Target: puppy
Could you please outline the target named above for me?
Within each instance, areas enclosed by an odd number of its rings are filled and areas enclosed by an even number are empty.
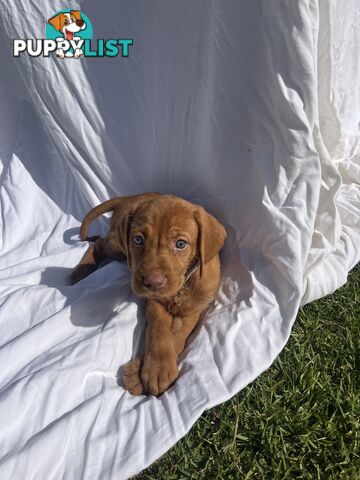
[[[224,227],[201,207],[174,196],[154,193],[144,193],[138,195],[114,198],[98,206],[89,212],[81,225],[80,236],[82,240],[86,240],[89,223],[104,212],[114,211],[109,232],[104,238],[97,237],[95,243],[90,246],[78,266],[72,271],[71,280],[73,284],[93,272],[105,257],[111,257],[118,260],[126,260],[132,273],[132,288],[135,294],[147,299],[146,312],[147,326],[144,358],[135,359],[127,364],[124,371],[124,384],[128,391],[135,395],[147,393],[158,395],[165,391],[178,377],[177,360],[185,345],[186,340],[197,324],[201,315],[213,301],[219,287],[220,277],[220,266],[219,253],[225,241],[226,233]]]
[[[80,11],[76,10],[73,10],[68,13],[60,13],[47,21],[57,30],[63,34],[65,40],[69,41],[74,40],[80,40],[80,37],[76,37],[74,34],[86,28],[86,24],[81,16]],[[63,59],[66,56],[73,56],[78,59],[83,53],[82,49],[76,48],[74,54],[70,53],[66,53],[66,55],[62,49],[56,50],[56,55]]]

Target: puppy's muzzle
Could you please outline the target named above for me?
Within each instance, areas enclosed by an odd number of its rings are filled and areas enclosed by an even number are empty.
[[[146,288],[147,288],[152,291],[156,291],[159,290],[166,285],[167,281],[167,279],[165,275],[159,270],[155,270],[151,271],[144,277],[143,282]]]

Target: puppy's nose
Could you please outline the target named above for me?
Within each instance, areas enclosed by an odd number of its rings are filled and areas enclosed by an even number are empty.
[[[166,276],[159,270],[155,270],[150,272],[144,277],[144,285],[151,290],[155,291],[161,288],[166,284],[167,280]]]
[[[84,22],[83,20],[76,20],[76,25],[80,27],[83,26]]]

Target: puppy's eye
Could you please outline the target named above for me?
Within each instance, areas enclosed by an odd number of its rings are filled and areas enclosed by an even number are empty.
[[[180,239],[176,241],[176,249],[181,250],[185,249],[188,244],[185,240],[181,239]]]
[[[64,19],[64,24],[67,25],[69,24],[69,22],[67,18]]]
[[[144,243],[144,238],[140,235],[136,235],[135,237],[134,235],[133,242],[138,246],[142,246]]]
[[[71,19],[72,22],[76,22],[76,18],[72,16]]]

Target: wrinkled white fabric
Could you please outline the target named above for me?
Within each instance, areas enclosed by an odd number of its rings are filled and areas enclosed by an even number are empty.
[[[171,1],[109,0],[105,2],[85,1],[74,4],[92,20],[95,38],[134,38],[129,58],[65,60],[11,56],[12,38],[43,38],[47,19],[67,4],[61,1],[47,2],[1,0],[0,51],[0,214],[0,326],[1,330],[0,417],[0,477],[6,479],[120,479],[135,474],[159,457],[187,432],[204,410],[228,399],[269,367],[286,343],[300,304],[330,293],[345,282],[349,270],[360,258],[360,155],[359,144],[360,88],[359,62],[360,40],[360,5],[357,0],[348,0],[346,8],[334,0],[270,1]],[[115,382],[117,369],[141,351],[145,325],[142,302],[131,293],[127,265],[111,262],[75,286],[69,286],[69,274],[88,246],[78,238],[80,221],[91,207],[111,197],[153,190],[176,194],[202,205],[219,218],[229,231],[223,255],[222,285],[214,310],[202,321],[180,359],[180,380],[161,397],[133,397]],[[106,232],[107,219],[96,221],[91,232]]]

